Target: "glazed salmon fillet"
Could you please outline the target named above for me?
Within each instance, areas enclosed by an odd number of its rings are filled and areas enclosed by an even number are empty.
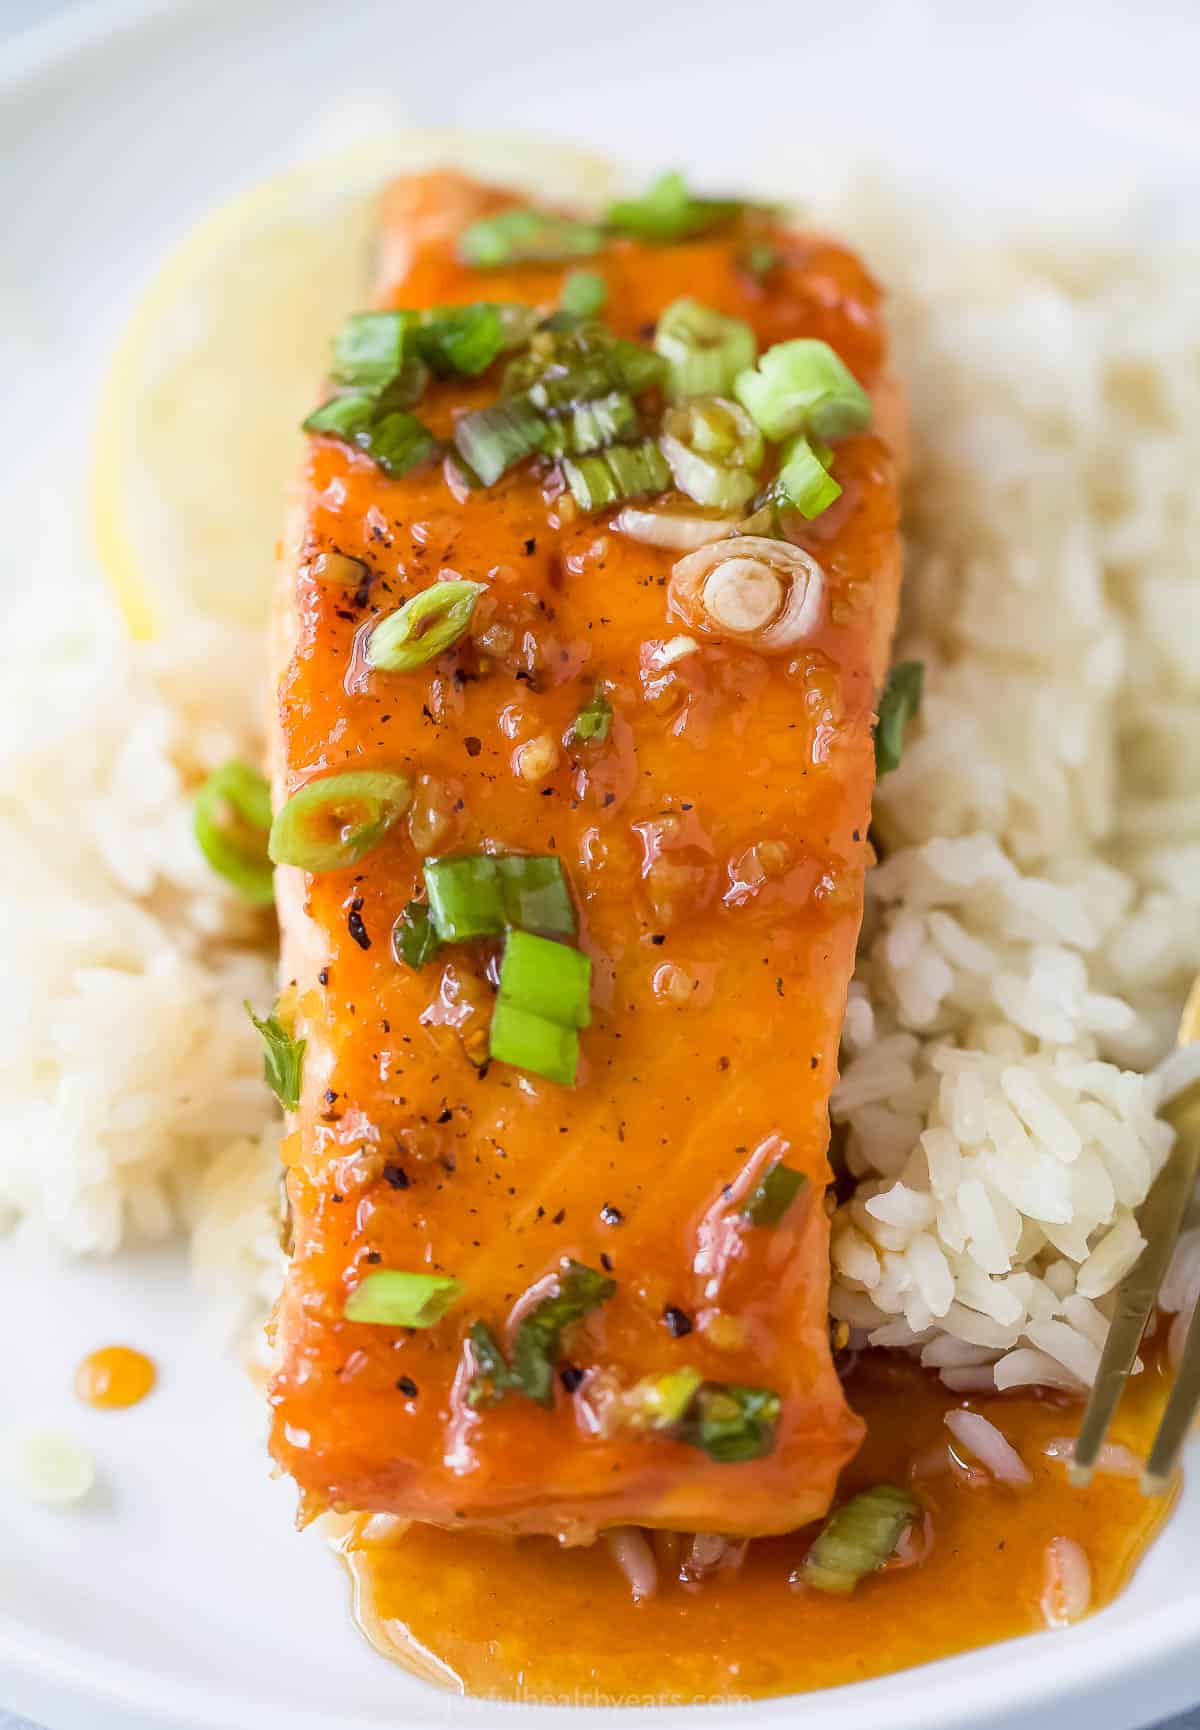
[[[382,433],[356,434],[347,395],[309,441],[278,568],[275,805],[336,774],[375,773],[369,823],[331,793],[333,852],[277,853],[285,980],[279,1016],[304,1043],[301,1095],[284,1143],[293,1250],[274,1324],[273,1455],[301,1486],[304,1507],[385,1511],[434,1524],[581,1537],[616,1523],[750,1535],[791,1529],[822,1516],[863,1433],[836,1376],[828,1330],[828,1106],[861,914],[874,774],[873,727],[893,630],[900,574],[897,475],[903,435],[874,281],[841,244],[785,228],[769,211],[698,205],[681,233],[593,233],[569,217],[547,218],[560,259],[530,258],[517,197],[443,172],[397,182],[383,198],[377,310],[407,309],[414,319],[362,324],[368,346],[427,312],[429,374],[408,408],[431,438],[381,467]],[[707,332],[758,353],[803,338],[870,392],[874,414],[813,449],[841,492],[812,516],[761,495],[782,455],[725,396],[715,414],[758,476],[735,543],[717,505],[691,506],[651,451],[634,498],[595,504],[586,457],[563,455],[573,412],[542,392],[541,445],[488,478],[493,447],[465,436],[463,421],[579,359],[575,335],[637,402],[628,448],[650,436],[674,390],[653,345],[666,308],[686,297],[707,311]],[[476,373],[438,346],[446,307],[504,308],[506,349]],[[423,648],[420,624],[389,657],[381,627],[414,597],[444,583],[468,584],[442,650]],[[382,383],[377,346],[341,373]],[[568,310],[580,294],[603,309],[554,317],[565,292]]]

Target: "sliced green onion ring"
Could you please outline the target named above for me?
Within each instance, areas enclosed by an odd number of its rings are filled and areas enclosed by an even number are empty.
[[[529,1013],[571,1028],[582,1028],[590,1025],[590,960],[578,949],[520,930],[511,930],[507,936],[498,979],[500,1002],[508,1002]]]
[[[196,796],[193,808],[193,830],[197,843],[210,866],[237,889],[246,899],[258,905],[270,905],[274,899],[273,871],[266,848],[272,820],[270,790],[266,779],[254,768],[234,758],[213,771]]]
[[[527,262],[548,263],[595,254],[606,244],[603,229],[595,224],[531,208],[519,208],[480,219],[468,226],[459,237],[458,252],[461,261],[477,268],[495,268]]]
[[[458,1279],[449,1276],[376,1268],[368,1272],[346,1299],[343,1311],[345,1319],[352,1322],[420,1329],[435,1325],[460,1298],[465,1288]]]
[[[500,884],[506,925],[551,936],[574,937],[576,930],[576,918],[565,874],[558,855],[495,855],[495,864]]]
[[[725,316],[688,296],[671,303],[660,316],[653,345],[669,367],[668,393],[673,400],[700,395],[728,396],[739,373],[753,366],[758,346],[751,326],[740,319]]]
[[[863,1577],[878,1570],[891,1558],[905,1530],[920,1516],[920,1506],[905,1490],[882,1484],[859,1494],[835,1510],[811,1547],[798,1573],[801,1582],[823,1592],[848,1595]]]
[[[376,395],[369,391],[346,391],[326,400],[301,423],[305,432],[323,434],[352,443],[357,435],[368,430],[376,412]]]
[[[297,790],[274,817],[267,850],[274,863],[292,865],[314,874],[355,865],[380,843],[411,803],[412,785],[407,775],[381,770],[350,770],[310,780]]]
[[[456,644],[468,632],[479,595],[487,585],[462,579],[434,582],[376,625],[367,643],[366,661],[375,670],[390,672],[407,672],[423,667]]]
[[[573,1086],[578,1066],[579,1038],[575,1029],[531,1012],[510,1001],[499,999],[494,1008],[489,1037],[489,1053],[492,1058],[563,1085]]]
[[[749,500],[757,488],[756,476],[764,458],[764,440],[750,416],[736,403],[717,396],[698,396],[671,407],[664,417],[659,442],[678,488],[701,505],[728,511],[737,510]]]
[[[796,339],[774,345],[760,357],[756,367],[742,372],[735,381],[733,393],[769,438],[779,441],[801,431],[829,444],[868,427],[871,416],[871,399],[830,345],[817,339]]]
[[[616,445],[602,452],[576,459],[563,459],[562,469],[573,497],[584,512],[592,512],[637,496],[661,493],[669,487],[671,478],[667,463],[657,444],[650,439],[636,445]]]
[[[674,564],[668,589],[669,609],[693,628],[743,643],[765,652],[787,652],[813,635],[824,613],[825,576],[820,566],[805,550],[781,540],[739,534],[692,552]]]
[[[730,535],[739,523],[735,515],[707,514],[692,506],[682,507],[665,502],[655,506],[626,506],[614,520],[613,527],[630,538],[643,544],[681,551],[692,551]]]

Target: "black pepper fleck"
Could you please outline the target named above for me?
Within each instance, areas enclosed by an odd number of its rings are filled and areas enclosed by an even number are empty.
[[[478,736],[467,736],[464,741],[465,747],[468,755],[473,758],[477,757],[482,751],[482,742]]]
[[[403,1168],[395,1164],[386,1164],[383,1169],[383,1177],[390,1187],[396,1190],[405,1190],[409,1188],[411,1180]]]
[[[418,1390],[417,1385],[411,1377],[405,1375],[398,1378],[396,1385],[397,1389],[410,1398],[416,1397]]]
[[[585,1372],[577,1366],[567,1364],[560,1369],[559,1378],[564,1390],[569,1394],[574,1394],[582,1384],[585,1378]]]
[[[611,1204],[605,1202],[600,1211],[600,1220],[607,1225],[615,1226],[623,1223],[624,1215],[618,1208]]]
[[[650,935],[650,943],[656,946],[662,946],[666,940],[665,934],[658,933]]]
[[[676,1306],[669,1305],[663,1310],[662,1320],[672,1337],[678,1339],[686,1336],[693,1331],[693,1323],[691,1319],[683,1310]]]

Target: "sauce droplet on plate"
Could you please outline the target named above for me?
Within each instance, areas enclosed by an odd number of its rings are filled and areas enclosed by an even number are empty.
[[[83,1402],[97,1409],[124,1409],[137,1404],[151,1392],[157,1380],[156,1367],[150,1358],[135,1349],[118,1344],[97,1349],[82,1360],[76,1372],[75,1391]]]

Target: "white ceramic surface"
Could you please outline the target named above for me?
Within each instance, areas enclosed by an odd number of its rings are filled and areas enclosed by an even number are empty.
[[[51,403],[60,458],[47,491],[0,552],[5,596],[43,567],[49,549],[79,537],[87,427],[104,354],[132,297],[158,258],[207,208],[313,147],[311,116],[334,104],[350,115],[378,105],[397,123],[529,128],[613,149],[637,169],[677,163],[721,184],[756,183],[797,192],[864,152],[953,212],[1112,200],[1113,188],[1138,181],[1154,219],[1196,223],[1200,141],[1194,96],[1200,16],[1187,4],[982,5],[963,0],[862,0],[854,7],[795,0],[729,7],[703,0],[606,0],[585,12],[550,0],[494,6],[375,0],[255,0],[205,5],[164,2],[83,7],[0,51],[0,357],[9,411],[0,416],[0,467],[7,478],[36,471],[36,430]],[[78,1512],[41,1512],[0,1497],[0,1703],[58,1730],[381,1730],[393,1726],[492,1726],[514,1711],[434,1694],[375,1659],[350,1630],[343,1579],[318,1543],[291,1534],[289,1490],[266,1479],[257,1398],[205,1334],[176,1255],[159,1251],[111,1266],[64,1269],[28,1242],[0,1253],[0,1421],[18,1410],[68,1421],[96,1449],[101,1491]],[[1124,1598],[1082,1627],[798,1702],[672,1713],[678,1723],[843,1730],[886,1723],[889,1730],[1001,1730],[1034,1719],[1098,1730],[1132,1730],[1200,1697],[1200,1496],[1193,1490]],[[163,1388],[150,1403],[127,1415],[81,1414],[69,1396],[74,1361],[103,1337],[137,1339],[164,1364]],[[581,1726],[581,1716],[546,1708],[541,1723]],[[621,1724],[663,1723],[663,1713],[632,1711]]]

